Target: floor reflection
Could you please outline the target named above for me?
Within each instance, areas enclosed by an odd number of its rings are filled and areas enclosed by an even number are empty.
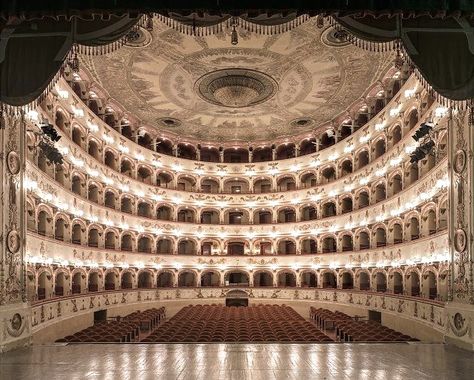
[[[90,344],[38,346],[7,353],[0,355],[0,376],[1,380],[20,379],[48,380],[59,379],[200,379],[210,380],[215,379],[339,379],[401,379],[405,380],[416,379],[472,379],[474,372],[474,354],[457,348],[438,344],[407,344]]]

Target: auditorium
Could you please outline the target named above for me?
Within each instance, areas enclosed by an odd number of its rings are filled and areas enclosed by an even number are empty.
[[[35,2],[20,0],[0,6],[0,379],[130,379],[145,378],[186,379],[362,379],[473,379],[474,359],[474,3],[461,1],[363,0],[230,1],[143,0]]]

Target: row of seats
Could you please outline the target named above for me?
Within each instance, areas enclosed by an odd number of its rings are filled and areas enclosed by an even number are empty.
[[[416,341],[416,339],[389,328],[375,321],[360,320],[359,318],[353,317],[339,311],[333,312],[327,309],[310,307],[310,318],[314,320],[319,328],[324,331],[334,331],[338,341],[351,342],[399,342]]]
[[[259,305],[247,307],[229,307],[218,305],[199,305],[197,306],[188,306],[182,309],[172,318],[143,340],[143,342],[269,342],[331,342],[332,340],[311,323],[307,321],[291,308],[284,305]]]
[[[91,326],[76,333],[57,340],[56,342],[70,343],[99,342],[115,343],[126,342],[140,342],[140,334],[146,331],[151,331],[157,327],[160,321],[165,319],[165,307],[157,309],[155,308],[146,310],[142,312],[135,312],[124,317],[118,317],[108,321],[100,321]]]

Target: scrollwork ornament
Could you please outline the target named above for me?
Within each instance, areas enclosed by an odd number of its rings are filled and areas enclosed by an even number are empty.
[[[461,337],[467,334],[469,329],[469,324],[466,323],[466,319],[463,317],[461,313],[455,313],[454,315],[449,318],[449,325],[453,334],[457,336],[457,337]]]

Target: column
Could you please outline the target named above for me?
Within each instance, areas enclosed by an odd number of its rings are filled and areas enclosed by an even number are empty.
[[[6,110],[2,112],[0,107],[0,186],[2,211],[0,215],[0,240],[0,353],[30,344],[31,333],[30,328],[31,310],[27,303],[27,288],[25,239],[26,235],[26,206],[24,182],[25,154],[25,132],[27,128],[22,112],[14,113]]]
[[[448,286],[448,302],[446,306],[447,327],[445,339],[447,343],[451,343],[466,349],[474,350],[474,288],[473,284],[474,260],[474,171],[474,159],[473,155],[474,141],[474,128],[470,119],[469,111],[458,111],[449,109],[450,115],[448,126],[448,161],[450,186],[449,191],[449,214],[448,221],[450,258],[451,262]]]

